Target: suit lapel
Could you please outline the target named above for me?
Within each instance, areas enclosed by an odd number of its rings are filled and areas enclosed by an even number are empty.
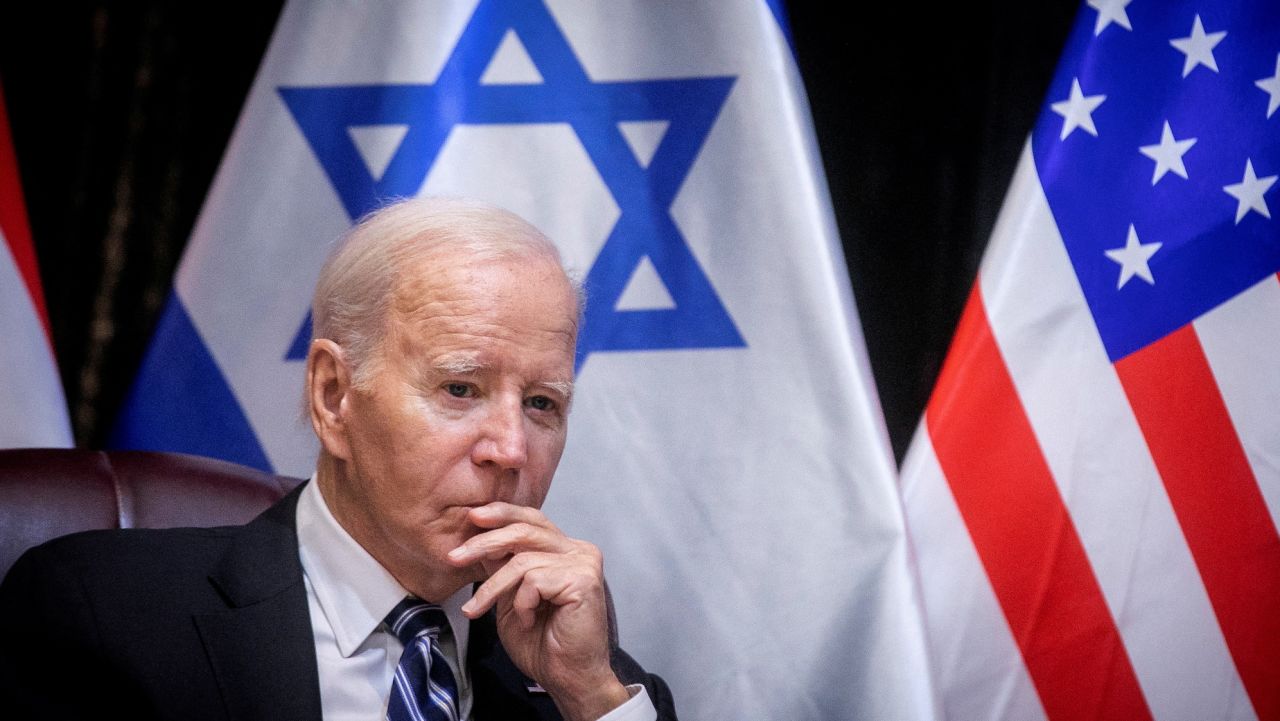
[[[515,665],[503,648],[498,637],[493,611],[471,623],[468,645],[468,666],[472,679],[474,721],[560,721],[561,717],[551,697],[544,692],[530,692],[531,682]]]
[[[230,719],[321,719],[320,694],[314,643],[295,532],[295,508],[301,486],[243,528],[209,578],[227,604],[227,610],[194,617]]]
[[[228,719],[290,719],[320,721],[322,716],[315,648],[298,550],[295,523],[299,487],[243,528],[208,578],[227,604],[226,611],[193,616],[225,703]],[[467,664],[472,678],[474,721],[561,721],[553,700],[544,692],[530,692],[528,678],[513,664],[499,640],[492,612],[471,623]]]

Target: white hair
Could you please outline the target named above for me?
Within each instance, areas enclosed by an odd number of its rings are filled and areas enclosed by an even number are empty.
[[[534,226],[510,211],[478,201],[458,198],[422,197],[394,201],[366,215],[338,240],[320,272],[312,302],[312,339],[328,338],[342,347],[356,387],[365,387],[375,371],[386,330],[399,274],[410,262],[438,249],[455,250],[473,259],[488,260],[515,257],[539,257],[551,259],[563,270],[560,254],[554,244]],[[583,306],[582,284],[565,271],[565,279],[573,289],[579,303],[574,321],[579,321]]]

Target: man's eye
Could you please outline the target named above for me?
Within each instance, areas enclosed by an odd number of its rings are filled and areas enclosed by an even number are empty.
[[[447,383],[444,388],[446,392],[455,397],[462,398],[469,397],[472,393],[472,389],[470,385],[463,383],[455,383]]]
[[[535,410],[542,411],[553,411],[556,406],[556,402],[545,396],[533,396],[525,400],[525,405]]]

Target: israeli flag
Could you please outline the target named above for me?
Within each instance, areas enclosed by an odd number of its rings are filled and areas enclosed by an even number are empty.
[[[478,197],[522,214],[558,243],[568,264],[584,277],[589,299],[577,357],[578,381],[568,446],[545,510],[566,532],[603,548],[625,648],[672,683],[682,717],[693,719],[918,719],[931,717],[934,707],[892,463],[798,73],[779,7],[763,0],[627,1],[480,0],[476,2],[288,3],[177,274],[174,292],[118,427],[119,445],[203,453],[300,476],[311,474],[317,447],[299,412],[311,290],[329,244],[384,198],[432,193]]]

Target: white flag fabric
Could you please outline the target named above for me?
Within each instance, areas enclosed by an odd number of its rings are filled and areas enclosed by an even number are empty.
[[[287,3],[179,270],[174,292],[115,437],[118,445],[205,453],[305,477],[312,472],[316,443],[297,418],[312,287],[329,243],[383,198],[426,194],[471,195],[508,207],[546,231],[585,280],[589,299],[577,357],[578,377],[568,445],[545,510],[565,531],[602,547],[625,648],[672,684],[682,717],[693,719],[920,719],[932,717],[933,703],[895,476],[797,69],[776,9],[761,0],[591,2],[484,0],[479,2]]]
[[[0,332],[3,336],[0,346],[0,448],[33,447],[69,447],[73,444],[65,399],[53,352],[50,332],[37,263],[26,214],[17,163],[11,139],[6,108],[0,98]]]
[[[1280,444],[1280,226],[1273,216],[1280,150],[1280,6],[1273,2],[1090,2],[1082,9],[1010,189],[940,379],[902,470],[903,494],[922,587],[935,678],[946,719],[1280,720]]]

